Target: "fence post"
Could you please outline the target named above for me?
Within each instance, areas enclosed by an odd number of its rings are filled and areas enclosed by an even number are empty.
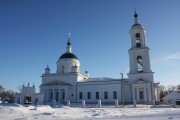
[[[153,108],[155,108],[155,100],[152,100]]]
[[[115,106],[117,109],[118,105],[118,100],[115,100]]]
[[[136,100],[133,101],[134,107],[135,109],[136,106]]]
[[[56,106],[56,100],[53,100],[53,106]]]
[[[174,98],[173,103],[173,108],[176,108],[176,100]]]
[[[70,106],[70,100],[67,100],[67,106],[71,107]]]
[[[85,107],[85,100],[82,100],[82,106]]]
[[[98,107],[101,107],[101,100],[98,100]]]

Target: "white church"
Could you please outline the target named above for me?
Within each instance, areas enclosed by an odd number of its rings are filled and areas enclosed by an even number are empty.
[[[60,103],[66,102],[68,99],[72,102],[81,102],[83,99],[87,102],[97,102],[99,99],[103,102],[114,102],[116,99],[120,102],[131,103],[135,100],[140,103],[150,103],[153,101],[159,101],[159,94],[158,89],[159,83],[155,83],[153,76],[154,72],[151,69],[150,60],[150,56],[149,54],[150,50],[146,44],[146,30],[139,22],[138,15],[135,11],[134,18],[134,23],[131,28],[129,32],[131,40],[131,46],[128,51],[129,55],[129,61],[130,69],[128,74],[127,72],[128,78],[123,78],[123,73],[121,79],[107,78],[106,77],[102,78],[91,78],[87,69],[84,74],[80,72],[80,62],[75,54],[73,54],[70,40],[70,36],[69,36],[66,48],[66,52],[60,56],[56,63],[57,67],[56,73],[51,73],[49,66],[45,67],[45,72],[42,76],[42,82],[40,86],[40,93],[35,93],[35,86],[30,87],[29,84],[26,88],[24,85],[21,93],[17,93],[15,97],[15,102],[20,103],[26,103],[26,102],[34,104],[45,104],[50,103],[53,101]]]

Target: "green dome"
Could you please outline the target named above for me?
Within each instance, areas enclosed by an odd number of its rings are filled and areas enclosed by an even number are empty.
[[[59,59],[69,58],[73,59],[77,59],[78,61],[78,58],[76,57],[77,56],[72,53],[65,53],[61,55]]]

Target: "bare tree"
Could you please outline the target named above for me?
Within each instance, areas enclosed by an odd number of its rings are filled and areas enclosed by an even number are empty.
[[[17,89],[21,94],[23,86],[23,85],[19,85],[18,87],[17,85]]]
[[[177,90],[177,86],[169,85],[167,87],[167,92],[169,93],[173,92]]]
[[[1,84],[0,86],[0,94],[5,90]]]
[[[6,90],[5,93],[6,98],[8,98],[13,99],[15,94],[16,93],[12,90]]]
[[[164,85],[160,85],[159,87],[160,95],[160,99],[161,99],[166,95],[167,95],[166,87]]]
[[[177,91],[178,92],[180,93],[180,85],[177,85],[177,89],[176,87]]]

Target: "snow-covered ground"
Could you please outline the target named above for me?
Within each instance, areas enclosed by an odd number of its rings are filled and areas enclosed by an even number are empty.
[[[168,106],[158,106],[155,108],[151,108],[151,106],[143,105],[137,105],[137,108],[133,108],[133,105],[128,105],[124,108],[118,107],[120,108],[116,108],[113,106],[106,106],[99,108],[95,106],[90,105],[85,108],[84,108],[79,105],[72,105],[72,107],[62,106],[58,105],[60,106],[51,107],[47,105],[37,106],[28,106],[16,104],[0,104],[0,120],[33,120],[37,119],[42,120],[65,120],[69,119],[78,120],[92,120],[96,119],[105,120],[111,119],[116,120],[122,119],[120,120],[180,120],[180,107],[176,108],[172,108]]]

